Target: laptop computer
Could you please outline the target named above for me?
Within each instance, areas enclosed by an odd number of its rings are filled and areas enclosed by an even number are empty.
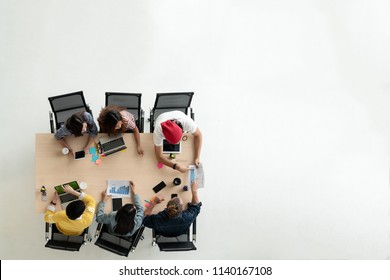
[[[110,136],[104,136],[99,139],[98,146],[99,153],[103,156],[106,156],[117,152],[126,149],[127,147],[122,136],[118,136],[114,137]]]
[[[63,190],[62,185],[69,185],[76,191],[81,192],[81,190],[77,182],[78,181],[73,181],[71,182],[57,186],[54,187],[59,196],[61,204],[62,209],[65,210],[67,205],[74,201],[78,199],[78,197],[67,193]]]
[[[162,151],[164,154],[168,154],[181,153],[181,142],[180,142],[177,144],[172,144],[168,142],[168,141],[164,139],[163,142],[163,146]]]

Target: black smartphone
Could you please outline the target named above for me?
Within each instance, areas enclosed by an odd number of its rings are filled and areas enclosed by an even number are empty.
[[[174,199],[172,198],[177,197],[177,194],[173,193],[172,195],[171,193],[171,199]]]
[[[161,182],[154,187],[153,186],[153,191],[156,193],[163,189],[166,185],[164,181],[161,181]]]
[[[112,198],[112,201],[113,211],[115,211],[119,210],[122,206],[122,198]]]
[[[75,157],[76,161],[77,159],[81,159],[85,158],[85,152],[83,151],[78,151],[76,152],[75,153]]]

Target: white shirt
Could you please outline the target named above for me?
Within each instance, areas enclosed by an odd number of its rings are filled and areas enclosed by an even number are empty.
[[[155,126],[153,134],[153,139],[155,147],[156,146],[161,146],[163,145],[163,141],[165,137],[162,132],[161,123],[166,121],[169,120],[176,120],[181,123],[182,127],[183,127],[183,131],[188,132],[192,134],[197,130],[197,126],[195,122],[188,116],[182,112],[180,111],[171,111],[162,114],[158,116],[155,122]]]

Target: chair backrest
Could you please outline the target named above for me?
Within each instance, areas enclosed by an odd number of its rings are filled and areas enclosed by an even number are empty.
[[[194,243],[196,240],[196,218],[192,224],[192,230],[188,229],[186,233],[173,237],[167,237],[156,233],[155,229],[152,229],[153,245],[158,244],[160,251],[172,252],[175,251],[184,251],[197,250],[197,249]]]
[[[127,257],[129,254],[129,252],[133,252],[138,244],[139,240],[143,238],[142,236],[144,229],[143,225],[138,229],[134,235],[128,238],[114,235],[108,232],[107,226],[103,224],[99,224],[97,230],[97,234],[94,235],[97,239],[94,244],[103,249],[119,255]]]
[[[58,130],[64,122],[72,115],[82,111],[86,111],[92,114],[92,113],[88,105],[86,104],[84,96],[82,91],[71,93],[55,96],[49,97],[48,99],[53,113],[55,118],[55,126]]]
[[[49,237],[45,246],[47,248],[70,251],[79,251],[82,245],[86,243],[86,241],[88,238],[88,228],[86,228],[82,234],[77,236],[69,236],[65,235],[58,231],[54,223],[50,225],[46,223],[46,232],[47,232],[51,225],[51,232],[50,239]]]
[[[155,101],[154,106],[151,110],[150,115],[150,132],[154,132],[154,123],[158,116],[163,113],[171,111],[181,111],[187,115],[189,110],[194,93],[192,92],[176,92],[174,93],[157,93]],[[191,111],[191,116],[193,119],[193,115]]]
[[[105,106],[110,105],[114,105],[124,107],[132,114],[134,115],[138,129],[142,132],[144,131],[144,121],[143,110],[141,106],[141,101],[142,93],[129,93],[109,92],[105,92]]]

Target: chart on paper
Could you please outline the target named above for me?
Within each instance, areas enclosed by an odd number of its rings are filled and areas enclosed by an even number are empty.
[[[107,193],[107,194],[112,196],[115,197],[130,197],[130,185],[129,181],[119,180],[110,180],[112,179],[108,180]]]

